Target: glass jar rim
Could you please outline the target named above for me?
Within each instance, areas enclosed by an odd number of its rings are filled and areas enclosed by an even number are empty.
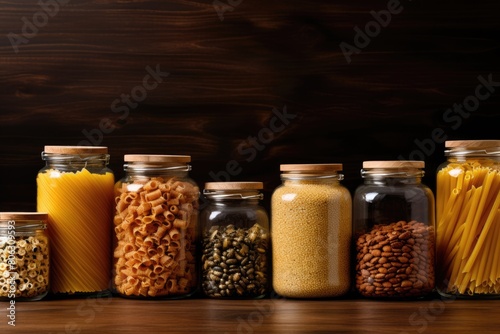
[[[361,178],[382,177],[398,177],[402,178],[415,177],[423,177],[425,172],[424,173],[425,162],[416,160],[389,160],[385,161],[364,161],[362,166],[361,173]]]
[[[451,141],[445,141],[445,156],[481,156],[485,157],[492,156],[500,156],[500,140],[455,140]]]
[[[48,218],[48,213],[46,212],[0,212],[0,221],[14,221],[18,220],[23,221],[46,221]]]

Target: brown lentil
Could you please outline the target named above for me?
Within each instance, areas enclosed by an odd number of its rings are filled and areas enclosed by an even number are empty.
[[[370,232],[359,236],[356,240],[356,265],[355,269],[356,289],[362,295],[368,297],[412,297],[425,296],[433,290],[435,283],[434,264],[435,242],[434,228],[423,223],[415,221],[400,221],[386,225],[375,225]],[[383,248],[384,252],[380,253],[380,243],[387,243]],[[368,259],[379,258],[374,262]],[[378,290],[374,287],[382,287]],[[376,255],[380,257],[372,257]]]

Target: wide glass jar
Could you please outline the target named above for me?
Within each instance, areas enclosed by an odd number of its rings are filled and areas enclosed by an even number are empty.
[[[37,211],[48,213],[48,232],[51,242],[51,280],[50,289],[53,294],[64,296],[82,295],[91,296],[109,296],[111,264],[110,258],[114,176],[112,171],[108,168],[109,158],[108,149],[104,147],[82,146],[45,146],[42,156],[47,165],[37,174]]]
[[[442,296],[473,298],[500,298],[500,140],[458,140],[445,142],[447,161],[439,166],[437,174],[437,223],[438,279],[438,291]]]
[[[258,202],[264,198],[261,192],[263,188],[263,182],[210,182],[205,184],[204,194],[208,201],[208,205],[201,211],[200,219],[202,230],[201,268],[202,272],[202,289],[205,296],[216,298],[263,298],[268,292],[269,287],[270,255],[270,244],[269,221],[267,212]]]
[[[272,274],[273,289],[281,296],[295,298],[319,298],[336,297],[346,294],[350,287],[350,245],[352,233],[352,201],[349,191],[339,182],[343,179],[342,164],[286,164],[280,166],[282,183],[273,193],[271,201],[271,228],[273,269]]]
[[[364,161],[361,173],[364,183],[356,189],[353,201],[353,238],[355,289],[361,296],[373,298],[397,298],[408,299],[425,297],[433,291],[435,286],[435,249],[434,196],[431,189],[421,182],[424,172],[425,163],[421,161]]]
[[[30,301],[39,300],[46,296],[49,290],[49,274],[50,266],[49,239],[46,231],[47,213],[21,212],[0,212],[0,300],[10,300],[12,305],[16,301]]]
[[[161,298],[177,298],[190,296],[197,291],[197,260],[199,188],[189,176],[191,157],[182,155],[124,155],[124,162],[125,177],[116,183],[115,188],[114,240],[113,265],[113,291],[120,296],[127,297],[156,299]]]

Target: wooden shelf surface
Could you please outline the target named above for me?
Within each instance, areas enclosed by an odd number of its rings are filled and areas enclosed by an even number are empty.
[[[108,333],[112,332],[129,333],[328,333],[387,333],[410,334],[433,333],[498,333],[500,326],[500,300],[450,300],[436,296],[427,300],[413,301],[381,301],[358,299],[320,300],[295,300],[275,298],[256,300],[218,300],[197,298],[176,300],[133,300],[116,297],[45,300],[34,302],[15,302],[15,327],[8,325],[9,317],[8,302],[0,302],[0,333]]]

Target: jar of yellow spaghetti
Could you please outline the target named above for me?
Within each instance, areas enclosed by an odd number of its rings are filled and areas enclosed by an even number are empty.
[[[449,297],[480,298],[500,298],[500,140],[465,140],[463,141],[449,141],[445,142],[447,161],[438,168],[437,177],[437,203],[436,208],[437,218],[438,291],[441,295]]]
[[[343,179],[342,164],[287,164],[280,166],[282,183],[272,194],[271,205],[272,271],[272,284],[276,293],[285,297],[296,298],[325,298],[342,296],[348,292],[350,287],[350,247],[352,232],[351,212],[352,202],[350,192],[339,182]]]
[[[48,232],[51,242],[50,292],[55,295],[68,296],[80,295],[85,296],[110,296],[111,261],[110,257],[114,175],[108,167],[109,156],[107,147],[67,146],[45,146],[42,156],[47,165],[37,174],[37,211],[48,213]]]
[[[197,291],[197,273],[198,211],[199,188],[189,176],[191,157],[182,155],[124,155],[125,177],[117,182],[115,186],[114,232],[113,257],[113,293],[123,297],[153,299],[188,297]]]

